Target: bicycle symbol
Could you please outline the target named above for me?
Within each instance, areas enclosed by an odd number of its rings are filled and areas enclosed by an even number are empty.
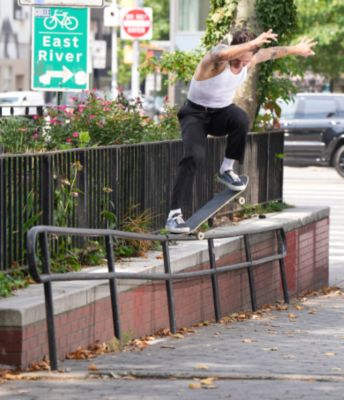
[[[71,31],[76,30],[79,24],[78,20],[74,16],[70,16],[69,17],[68,12],[64,12],[60,10],[55,10],[53,15],[49,16],[51,17],[46,17],[43,22],[44,25],[47,30],[52,30],[56,28],[59,24],[61,27]]]

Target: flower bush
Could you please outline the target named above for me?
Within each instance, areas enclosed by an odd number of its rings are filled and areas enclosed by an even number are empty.
[[[0,120],[0,141],[6,152],[15,153],[33,151],[57,150],[91,146],[137,143],[145,141],[158,141],[179,138],[180,134],[175,108],[167,108],[165,113],[159,117],[158,123],[143,113],[142,105],[139,99],[133,102],[129,101],[121,94],[114,100],[100,99],[94,92],[90,92],[85,100],[81,101],[75,98],[74,103],[71,107],[65,105],[47,109],[46,113],[43,117],[35,116],[31,119],[20,117],[4,118]]]

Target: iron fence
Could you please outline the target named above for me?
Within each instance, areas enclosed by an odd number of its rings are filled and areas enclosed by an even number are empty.
[[[4,105],[0,106],[0,117],[4,117],[19,116],[31,117],[35,115],[42,116],[43,116],[44,109],[44,105],[38,106],[22,106],[14,105],[16,106],[7,105]]]
[[[64,151],[14,155],[0,154],[0,270],[7,270],[14,264],[26,264],[25,245],[26,233],[30,227],[39,224],[91,228],[118,228],[129,212],[136,216],[148,209],[151,215],[152,231],[163,227],[169,208],[169,201],[179,159],[182,155],[182,142],[178,140],[172,141],[68,150]],[[254,204],[282,199],[283,163],[277,155],[283,152],[283,135],[280,131],[261,134],[249,134],[245,161],[239,172],[250,175],[250,184],[245,194],[247,203]],[[207,165],[198,171],[192,199],[192,204],[184,213],[186,218],[213,196],[214,192],[220,190],[214,178],[224,154],[225,138],[208,138]]]

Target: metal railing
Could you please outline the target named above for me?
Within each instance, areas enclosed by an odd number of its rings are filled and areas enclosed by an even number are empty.
[[[281,281],[285,303],[289,303],[289,297],[284,260],[286,253],[286,237],[282,226],[274,227],[261,225],[256,228],[244,228],[229,229],[220,233],[206,232],[204,237],[208,244],[209,262],[210,268],[196,271],[173,272],[171,265],[169,243],[176,240],[198,240],[191,235],[166,235],[140,234],[104,229],[61,228],[50,226],[38,226],[31,228],[28,233],[27,248],[29,268],[30,273],[35,281],[44,285],[44,290],[49,351],[50,361],[52,370],[58,370],[54,314],[54,304],[52,286],[52,282],[84,280],[108,280],[110,292],[114,333],[117,339],[121,340],[121,329],[118,299],[117,281],[121,279],[127,279],[157,281],[165,281],[170,329],[172,333],[176,333],[176,322],[173,283],[179,280],[209,276],[212,284],[212,294],[215,318],[217,322],[221,318],[220,295],[220,287],[218,283],[218,276],[226,272],[243,269],[247,270],[252,310],[256,311],[257,307],[256,291],[254,277],[254,268],[279,260]],[[51,260],[49,245],[49,235],[60,236],[103,237],[105,241],[108,272],[88,273],[84,272],[52,273],[50,268]],[[114,249],[115,243],[114,239],[123,239],[146,240],[158,242],[162,248],[163,256],[164,272],[139,273],[117,272],[115,266]],[[216,261],[214,240],[229,237],[243,237],[246,261],[234,264],[218,267]],[[269,231],[273,232],[278,244],[271,246],[277,253],[253,259],[250,241],[251,236],[258,235]],[[42,273],[38,268],[41,259]],[[40,257],[37,256],[40,249]]]
[[[116,218],[118,229],[125,217],[131,210],[138,215],[147,209],[151,214],[152,230],[160,229],[164,224],[168,212],[173,183],[179,161],[182,155],[182,141],[171,141],[91,148],[41,153],[13,155],[0,154],[0,270],[8,270],[13,263],[22,264],[26,263],[25,244],[27,230],[32,226],[40,224],[92,228],[110,228],[109,222],[103,217],[106,212],[111,212]],[[246,203],[253,204],[263,203],[275,200],[282,200],[283,161],[275,156],[283,152],[283,135],[280,131],[261,134],[250,134],[247,143],[247,155],[243,166],[239,167],[239,172],[250,175],[250,184],[245,193]],[[215,176],[224,155],[225,138],[209,138],[206,157],[207,165],[199,170],[196,177],[191,206],[183,211],[186,218],[208,201],[221,187],[215,183]],[[57,206],[61,193],[61,184],[65,179],[71,183],[76,164],[80,167],[75,182],[75,196],[71,212],[62,219],[58,217]]]

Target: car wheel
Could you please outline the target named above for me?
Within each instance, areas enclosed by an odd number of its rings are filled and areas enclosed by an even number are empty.
[[[337,149],[333,159],[334,161],[333,165],[340,176],[344,177],[344,144]]]

